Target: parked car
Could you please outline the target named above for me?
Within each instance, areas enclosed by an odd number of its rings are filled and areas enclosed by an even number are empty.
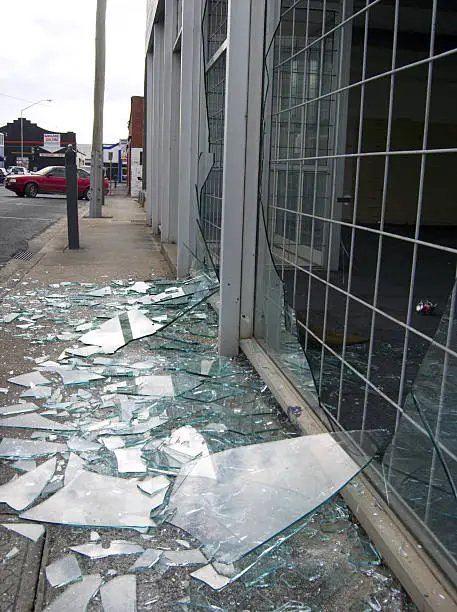
[[[7,174],[26,174],[27,172],[25,168],[21,166],[12,166],[7,169]]]
[[[51,166],[42,169],[34,173],[14,176],[10,174],[5,181],[5,187],[14,192],[19,196],[34,197],[39,193],[54,194],[66,194],[66,185],[65,168],[58,166]],[[78,198],[83,199],[89,199],[90,195],[90,174],[82,169],[77,169]],[[109,182],[105,176],[104,183],[105,196],[109,189]]]
[[[0,184],[3,184],[5,179],[7,175],[7,171],[3,168],[0,168]]]

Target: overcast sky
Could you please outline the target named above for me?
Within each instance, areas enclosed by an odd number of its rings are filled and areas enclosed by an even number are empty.
[[[23,116],[51,132],[75,131],[78,143],[90,143],[92,139],[96,0],[20,0],[20,2],[2,1],[0,15],[0,126],[20,117],[21,109],[40,99],[53,99],[52,103],[40,103],[23,112]],[[146,0],[107,0],[106,39],[106,71],[104,117],[104,143],[113,143],[128,136],[127,124],[130,112],[130,96],[143,95],[146,4]]]

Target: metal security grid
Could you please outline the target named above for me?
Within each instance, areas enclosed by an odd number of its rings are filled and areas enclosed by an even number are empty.
[[[457,425],[454,416],[457,403],[457,339],[455,320],[457,253],[457,227],[455,175],[457,124],[450,100],[456,100],[451,78],[457,68],[456,7],[450,2],[395,0],[331,1],[291,0],[281,2],[277,28],[265,59],[266,78],[263,165],[269,181],[263,197],[268,240],[275,267],[283,284],[286,306],[295,312],[299,341],[307,356],[320,402],[336,427],[351,429],[385,428],[396,436],[380,467],[385,477],[386,492],[399,497],[420,525],[418,531],[435,539],[436,549],[453,565],[457,557],[457,544],[453,535],[457,526]],[[280,300],[267,263],[259,262],[259,272],[267,279],[264,311],[277,309]],[[277,338],[266,317],[265,341]],[[281,346],[270,346],[270,352],[281,362]]]
[[[227,14],[228,16],[227,0],[208,0],[207,4],[206,25],[207,30],[206,49],[207,57],[208,59],[212,58],[226,40],[227,36]]]
[[[222,203],[223,161],[225,114],[226,56],[227,10],[227,0],[209,0],[206,7],[203,23],[205,54],[205,83],[206,105],[208,128],[208,140],[211,166],[202,186],[200,200],[200,222],[204,238],[216,268],[220,261]],[[207,158],[203,155],[199,161]]]

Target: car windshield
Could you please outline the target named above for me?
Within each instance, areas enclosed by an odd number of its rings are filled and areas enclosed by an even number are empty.
[[[46,167],[34,173],[40,175],[45,175],[49,173],[53,168],[54,167]]]

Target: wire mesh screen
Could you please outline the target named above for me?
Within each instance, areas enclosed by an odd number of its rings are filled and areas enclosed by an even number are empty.
[[[277,23],[266,50],[262,166],[262,199],[267,247],[272,257],[259,260],[258,335],[286,371],[291,368],[290,350],[284,350],[284,336],[278,333],[278,316],[293,315],[299,341],[310,367],[300,377],[312,377],[320,406],[334,426],[352,429],[384,428],[392,432],[392,443],[381,466],[386,479],[386,491],[401,497],[424,532],[434,534],[436,544],[452,563],[457,555],[457,419],[457,342],[456,327],[457,183],[454,176],[457,159],[457,115],[454,108],[457,41],[457,5],[443,1],[371,0],[351,2],[318,2],[291,0],[276,3]]]
[[[206,8],[205,25],[207,34],[206,39],[207,58],[210,59],[215,54],[226,39],[227,35],[227,19],[228,13],[227,4],[227,0],[208,0]]]
[[[218,268],[220,259],[222,203],[224,131],[225,122],[226,55],[224,45],[227,29],[227,2],[220,0],[210,0],[207,4],[203,24],[204,40],[206,40],[206,47],[212,55],[206,55],[205,68],[205,97],[209,155],[202,155],[200,159],[200,172],[205,176],[200,194],[199,203],[200,224],[203,236],[216,268]],[[205,172],[204,165],[208,166]]]

